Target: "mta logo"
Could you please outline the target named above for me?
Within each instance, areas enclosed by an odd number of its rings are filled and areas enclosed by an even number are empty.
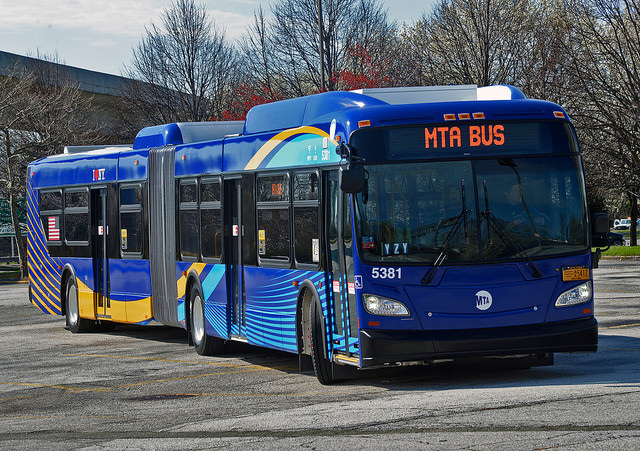
[[[492,303],[492,298],[491,294],[487,291],[482,290],[476,293],[475,298],[476,296],[476,308],[483,311],[487,310],[491,307]]]
[[[94,169],[93,172],[93,181],[96,181],[105,180],[105,168],[100,168],[102,169]]]

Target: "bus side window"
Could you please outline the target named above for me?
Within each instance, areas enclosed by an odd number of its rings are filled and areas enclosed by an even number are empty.
[[[62,191],[58,189],[54,191],[40,191],[39,196],[39,201],[40,215],[46,239],[48,245],[62,245]]]
[[[142,187],[139,183],[135,185],[124,185],[120,187],[120,248],[123,255],[127,257],[141,257],[143,250],[143,219],[142,200],[143,198]]]
[[[203,259],[220,259],[222,256],[223,242],[223,234],[221,210],[221,190],[220,179],[202,179],[200,185],[200,205],[201,249]]]
[[[64,233],[66,244],[81,245],[88,246],[89,242],[89,206],[88,189],[86,188],[69,188],[65,189],[64,222]]]
[[[198,214],[198,194],[197,183],[194,178],[189,180],[181,180],[178,191],[179,201],[179,231],[180,253],[183,260],[194,261],[198,259],[199,255],[199,243],[200,239],[199,235]]]
[[[296,173],[294,177],[293,192],[294,234],[294,239],[295,259],[298,264],[307,264],[317,266],[320,262],[319,207],[319,179],[317,171],[309,173]]]
[[[258,255],[261,263],[267,260],[281,266],[291,261],[290,250],[291,239],[290,234],[290,179],[288,174],[278,174],[276,175],[263,175],[257,177],[257,217],[258,239]]]

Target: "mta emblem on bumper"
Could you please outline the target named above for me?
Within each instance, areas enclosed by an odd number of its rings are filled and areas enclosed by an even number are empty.
[[[482,290],[478,292],[477,291],[476,295],[476,308],[483,311],[487,310],[491,307],[492,303],[492,295],[488,291]]]

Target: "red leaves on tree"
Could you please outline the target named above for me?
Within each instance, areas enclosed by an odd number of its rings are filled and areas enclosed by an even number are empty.
[[[284,99],[281,95],[275,93],[269,88],[265,86],[258,88],[244,84],[240,84],[234,88],[234,96],[230,108],[222,112],[220,120],[244,120],[249,110],[254,106]]]
[[[360,45],[356,45],[348,50],[347,57],[354,70],[344,70],[334,73],[331,79],[334,84],[336,89],[347,90],[351,90],[363,88],[374,88],[392,85],[392,78],[383,73],[388,66],[387,61],[374,62],[368,51]]]
[[[330,79],[335,90],[351,90],[363,88],[372,88],[392,85],[393,81],[389,76],[383,73],[389,65],[387,61],[374,61],[368,51],[360,45],[355,45],[347,53],[348,64],[354,69],[335,72]],[[281,94],[276,93],[265,85],[258,87],[247,84],[239,84],[234,89],[230,107],[221,114],[216,120],[244,120],[249,110],[254,106],[284,99]]]

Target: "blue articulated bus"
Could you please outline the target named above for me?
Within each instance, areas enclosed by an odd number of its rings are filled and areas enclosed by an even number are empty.
[[[591,229],[603,228],[601,218],[589,218],[581,156],[573,129],[565,111],[556,104],[528,98],[511,86],[463,86],[369,89],[347,92],[332,92],[256,106],[242,122],[178,123],[143,128],[130,147],[68,147],[64,153],[35,161],[28,166],[28,252],[31,302],[47,314],[64,315],[72,333],[112,328],[114,323],[142,324],[159,323],[186,329],[199,355],[222,354],[226,342],[233,340],[298,354],[301,369],[313,369],[321,383],[331,383],[353,370],[472,357],[524,358],[531,365],[552,364],[555,352],[594,352],[597,348],[597,324],[594,314],[592,269],[598,258],[591,251]]]

